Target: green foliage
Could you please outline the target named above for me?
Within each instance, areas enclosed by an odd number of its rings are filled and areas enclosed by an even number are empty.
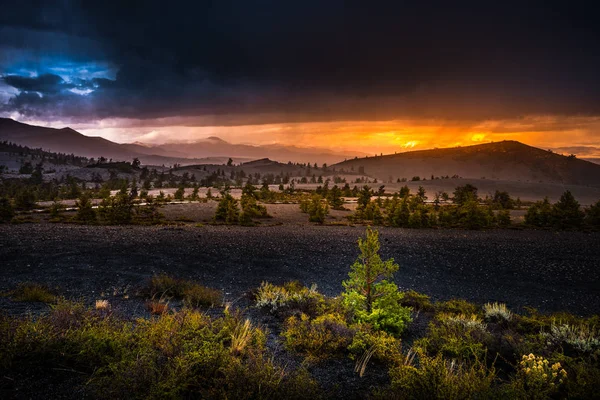
[[[416,311],[433,311],[434,307],[431,301],[429,296],[417,292],[413,290],[409,290],[411,291],[404,292],[400,303],[402,306],[409,307]]]
[[[14,210],[11,203],[9,199],[4,197],[0,197],[0,223],[10,222],[14,216]]]
[[[585,209],[585,219],[584,221],[586,225],[596,229],[600,229],[600,200],[599,200],[588,208]]]
[[[469,315],[472,314],[478,314],[480,309],[474,304],[461,299],[449,299],[451,300],[440,302],[435,303],[435,310],[440,313],[459,314]]]
[[[567,379],[567,371],[558,363],[551,364],[548,360],[543,357],[531,354],[527,355],[523,355],[518,367],[517,373],[508,389],[507,387],[506,393],[513,398],[539,400],[551,398],[558,394],[561,387]]]
[[[465,185],[456,187],[454,193],[453,202],[461,206],[468,202],[478,202],[478,189],[474,186],[470,184]]]
[[[506,227],[511,225],[511,221],[510,212],[508,209],[502,209],[496,214],[496,218],[498,226],[502,227]]]
[[[551,213],[552,207],[547,197],[543,201],[539,201],[530,206],[527,211],[524,218],[526,224],[537,227],[543,227],[550,226],[551,220]]]
[[[443,400],[476,399],[485,399],[491,396],[493,383],[495,379],[495,370],[487,367],[484,363],[477,360],[471,364],[445,360],[440,354],[432,357],[428,356],[417,348],[418,366],[409,359],[404,363],[392,368],[390,372],[392,383],[390,391],[383,394],[383,398],[428,400],[435,399]]]
[[[223,222],[227,224],[234,224],[238,223],[239,217],[239,213],[238,202],[230,193],[226,191],[221,191],[221,198],[218,203],[214,218],[215,221]]]
[[[495,208],[499,209],[508,210],[514,208],[514,200],[510,197],[509,192],[496,190],[492,199],[492,204]]]
[[[525,216],[525,223],[532,226],[539,227],[552,227],[556,229],[566,230],[573,229],[578,229],[582,227],[584,223],[585,212],[581,210],[580,206],[568,189],[561,196],[558,202],[553,205],[551,205],[547,198],[543,201],[534,203],[528,210]]]
[[[277,286],[264,281],[256,292],[255,299],[257,307],[268,309],[272,313],[288,313],[298,311],[314,317],[323,308],[325,301],[324,296],[317,292],[315,284],[310,288],[305,287],[298,282],[286,282],[283,286]]]
[[[336,185],[334,185],[329,191],[327,195],[327,198],[328,202],[334,210],[344,210],[344,201],[342,197],[342,192],[340,188]]]
[[[430,324],[427,337],[419,340],[418,342],[431,356],[440,353],[445,357],[466,360],[479,359],[485,356],[486,346],[491,340],[491,335],[487,332],[487,328],[480,318],[473,314],[468,315],[462,314],[452,314],[440,313]]]
[[[369,325],[363,324],[353,326],[356,330],[351,343],[348,347],[351,358],[357,358],[369,351],[373,352],[371,358],[390,365],[393,365],[403,358],[401,340],[384,331],[377,331],[372,329]]]
[[[183,201],[185,196],[185,188],[182,184],[176,191],[174,194],[174,199],[179,201]]]
[[[31,188],[26,186],[20,189],[16,194],[14,198],[14,204],[17,209],[21,209],[25,210],[30,209],[34,207],[36,203],[36,198],[35,194]]]
[[[571,192],[567,190],[561,196],[558,202],[553,205],[551,215],[552,225],[558,229],[574,229],[579,228],[583,225],[584,213],[580,208],[580,204],[576,201]]]
[[[75,216],[74,215],[74,220],[80,223],[87,224],[93,224],[97,222],[97,218],[96,211],[93,209],[91,201],[87,194],[82,194],[78,201],[76,202],[77,212]]]
[[[312,319],[307,314],[301,314],[300,317],[292,316],[287,319],[282,334],[287,348],[296,352],[304,355],[311,360],[320,360],[328,357],[342,354],[352,341],[353,332],[347,325],[343,317],[337,314],[325,314]]]
[[[291,371],[278,364],[266,354],[265,341],[266,333],[261,329],[250,326],[237,314],[227,313],[221,318],[211,318],[199,312],[187,309],[174,313],[166,313],[151,319],[138,319],[132,322],[85,308],[79,304],[62,302],[56,305],[48,315],[23,319],[0,317],[0,349],[2,353],[0,372],[5,376],[52,368],[58,365],[88,374],[86,392],[93,397],[106,398],[172,399],[181,398],[229,398],[242,399],[265,398],[314,398],[319,388],[304,370]]]
[[[343,282],[345,291],[342,295],[344,304],[354,315],[356,321],[371,324],[377,330],[384,330],[395,335],[399,335],[410,320],[410,310],[400,305],[402,297],[396,284],[388,280],[399,267],[392,259],[382,261],[379,252],[380,246],[378,232],[367,228],[365,239],[359,238],[358,245],[361,253],[351,268],[349,279]]]
[[[103,223],[110,225],[122,225],[131,224],[133,219],[133,203],[128,193],[119,192],[114,196],[102,199],[98,209],[98,213]]]
[[[197,283],[188,280],[178,279],[164,274],[152,277],[148,285],[146,292],[152,298],[172,298],[182,300],[186,305],[194,308],[218,305],[222,302],[223,295],[221,291],[214,289],[205,287]]]
[[[18,285],[16,289],[10,292],[11,297],[16,301],[25,302],[36,302],[51,303],[55,301],[56,297],[49,288],[43,285],[35,283],[23,283]]]
[[[325,219],[329,212],[329,208],[326,202],[325,203],[320,195],[313,195],[308,205],[307,211],[309,215],[309,222],[315,222],[321,224],[325,222]]]

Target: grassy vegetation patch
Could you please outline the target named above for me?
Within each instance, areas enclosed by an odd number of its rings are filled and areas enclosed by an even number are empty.
[[[30,283],[23,283],[18,285],[16,289],[15,289],[9,293],[13,300],[23,302],[34,302],[51,303],[56,300],[56,295],[46,286],[41,284],[29,282]]]
[[[207,307],[221,304],[223,297],[222,292],[216,289],[206,287],[194,282],[187,280],[176,278],[163,274],[152,277],[148,285],[146,292],[154,301],[158,302],[159,300],[172,299],[182,300],[185,305],[195,308],[200,307]]]

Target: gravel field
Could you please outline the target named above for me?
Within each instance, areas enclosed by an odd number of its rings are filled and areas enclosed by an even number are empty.
[[[131,293],[154,274],[163,272],[184,278],[191,278],[224,291],[229,300],[234,300],[264,281],[276,283],[296,279],[306,284],[316,283],[324,294],[337,295],[342,289],[341,283],[358,253],[356,239],[364,233],[364,227],[288,224],[247,228],[222,226],[156,226],[100,227],[41,223],[41,224],[0,225],[0,291],[10,289],[23,280],[41,282],[60,289],[64,295],[93,300],[101,295]],[[435,299],[462,298],[479,303],[490,301],[506,302],[513,309],[531,306],[547,312],[564,310],[583,315],[600,314],[600,233],[501,230],[479,231],[445,230],[414,230],[380,228],[383,257],[393,257],[401,265],[395,279],[402,289],[413,289],[430,295]],[[0,307],[12,313],[28,312],[32,306],[0,298]]]

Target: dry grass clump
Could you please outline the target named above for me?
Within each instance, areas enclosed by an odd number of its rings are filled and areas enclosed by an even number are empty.
[[[512,313],[505,304],[496,302],[494,303],[488,303],[484,304],[483,309],[486,319],[497,321],[510,321],[512,318]]]
[[[110,309],[110,303],[105,299],[100,299],[95,301],[95,309],[99,311],[105,311]]]
[[[446,313],[440,313],[437,317],[438,319],[448,325],[457,325],[462,327],[468,330],[476,330],[484,332],[487,330],[487,326],[477,315],[473,314],[468,315],[462,314],[457,314],[457,315]]]
[[[162,300],[150,300],[146,302],[146,307],[149,312],[153,315],[161,315],[166,314],[169,308],[168,302],[166,302]]]
[[[51,303],[55,301],[56,297],[50,290],[47,286],[35,283],[23,283],[18,285],[18,287],[10,293],[12,297],[15,301],[28,302],[36,302]]]

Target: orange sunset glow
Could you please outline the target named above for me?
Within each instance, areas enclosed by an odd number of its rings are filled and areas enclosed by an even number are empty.
[[[334,149],[358,152],[384,154],[413,150],[471,145],[493,141],[515,140],[542,148],[563,149],[565,153],[577,153],[581,156],[596,157],[600,155],[597,145],[600,141],[600,117],[532,116],[520,118],[500,120],[467,121],[408,119],[385,121],[347,121],[286,123],[231,126],[208,126],[162,125],[160,121],[145,121],[143,126],[135,126],[139,121],[127,121],[127,127],[122,127],[123,121],[104,121],[98,124],[73,125],[82,133],[92,136],[99,136],[118,142],[140,142],[158,144],[173,142],[190,142],[212,136],[216,136],[233,143],[268,144],[277,144]],[[60,122],[51,125],[60,126]]]

